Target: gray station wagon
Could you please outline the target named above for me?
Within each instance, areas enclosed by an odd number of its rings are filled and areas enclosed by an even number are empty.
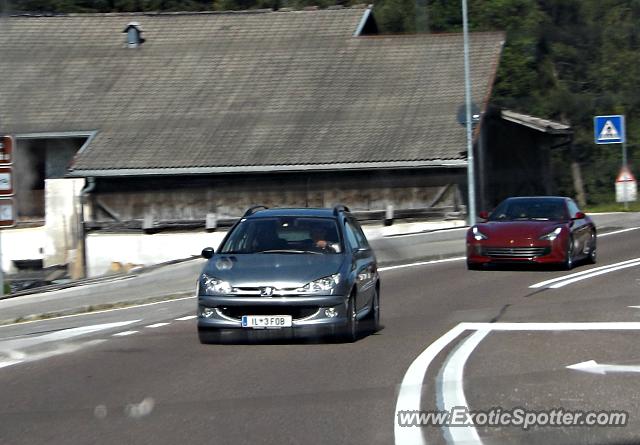
[[[346,341],[355,341],[363,330],[374,331],[378,329],[380,313],[380,283],[375,256],[360,226],[344,205],[330,209],[269,209],[259,206],[250,208],[228,233],[217,251],[207,247],[202,254],[208,261],[198,281],[198,332],[201,343],[213,343],[234,339],[237,333],[242,339],[331,335]]]

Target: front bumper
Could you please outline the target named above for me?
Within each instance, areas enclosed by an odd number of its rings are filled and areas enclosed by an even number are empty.
[[[508,263],[525,264],[552,264],[561,263],[566,260],[566,249],[562,249],[562,243],[560,240],[552,241],[540,241],[519,244],[497,245],[491,244],[485,241],[467,242],[467,263],[472,264]]]
[[[347,323],[347,304],[348,298],[344,296],[305,296],[281,297],[217,296],[199,295],[198,300],[198,328],[250,332],[254,335],[269,337],[274,335],[297,336],[332,334],[337,334]],[[242,328],[241,315],[292,315],[292,328],[261,329]],[[325,310],[333,308],[335,314],[333,318],[325,314]],[[205,308],[212,309],[208,317],[203,314]]]

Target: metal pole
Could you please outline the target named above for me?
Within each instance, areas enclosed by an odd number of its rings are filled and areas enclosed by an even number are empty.
[[[627,157],[626,136],[624,140],[623,138],[622,149],[622,168],[625,173],[627,169]],[[629,209],[627,190],[627,185],[626,180],[623,184],[623,197],[625,211]]]
[[[464,64],[465,86],[466,114],[467,157],[468,196],[468,209],[467,209],[469,225],[471,226],[475,224],[475,193],[474,162],[472,132],[471,103],[471,86],[470,81],[468,27],[467,0],[462,0],[463,28],[464,50]]]

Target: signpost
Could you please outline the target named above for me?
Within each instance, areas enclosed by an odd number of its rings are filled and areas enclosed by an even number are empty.
[[[13,200],[14,191],[13,170],[12,172],[14,144],[14,139],[10,136],[0,136],[0,228],[13,227],[16,222],[17,213],[14,198]],[[0,296],[4,296],[4,280],[2,266],[2,251],[0,242]]]
[[[628,209],[628,201],[636,201],[637,197],[637,184],[635,179],[628,167],[624,115],[604,115],[594,117],[594,138],[596,144],[622,144],[622,164],[620,172],[615,182],[616,190],[616,201],[624,203],[625,209]]]

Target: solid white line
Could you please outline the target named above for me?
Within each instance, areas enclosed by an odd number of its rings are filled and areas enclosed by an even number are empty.
[[[434,342],[421,353],[412,363],[408,369],[401,383],[395,410],[394,429],[394,437],[396,445],[422,445],[425,443],[422,433],[422,428],[416,427],[403,427],[399,425],[398,413],[401,411],[409,411],[420,410],[421,392],[424,378],[428,367],[433,360],[446,346],[463,332],[465,328],[460,323]]]
[[[0,368],[2,368],[10,366],[21,363],[24,361],[22,360],[10,360],[8,361],[0,362]]]
[[[461,226],[463,227],[458,227],[442,229],[430,230],[418,232],[414,232],[403,234],[391,234],[382,236],[385,238],[397,238],[413,236],[437,234],[441,233],[459,231],[464,231],[468,230],[469,226]]]
[[[639,262],[640,258],[635,258],[629,260],[589,269],[554,278],[531,285],[529,288],[537,288],[544,287],[553,283],[561,282],[567,280],[574,278],[592,274],[592,273],[613,268],[617,266],[633,263]]]
[[[495,323],[477,323],[473,322],[467,323],[465,322],[458,325],[462,330],[479,330],[502,331],[570,331],[574,330],[579,331],[604,330],[640,330],[640,322],[525,322],[519,323],[515,322]]]
[[[490,330],[478,330],[464,341],[449,358],[446,362],[444,366],[442,382],[442,398],[445,411],[450,411],[456,407],[469,407],[464,393],[463,372],[465,364],[472,352],[483,339],[489,334]],[[481,444],[482,442],[474,426],[470,425],[465,427],[458,426],[448,427],[447,429],[453,443]]]
[[[0,325],[0,328],[9,327],[14,327],[17,325],[24,325],[34,323],[49,321],[68,318],[86,316],[94,315],[118,311],[134,309],[144,307],[161,304],[176,302],[194,298],[197,296],[190,296],[188,297],[183,297],[175,299],[167,300],[124,307],[111,309],[107,309],[98,311],[87,312],[76,314],[67,315],[36,320]]]
[[[195,315],[188,315],[190,316],[185,316],[180,318],[174,319],[177,321],[185,321],[197,318],[197,316]]]
[[[114,337],[127,336],[134,334],[139,332],[140,331],[133,330],[131,331],[126,331],[114,334],[113,335]]]
[[[597,235],[598,238],[616,234],[623,233],[640,229],[640,227],[633,227],[631,228],[623,229],[615,231],[603,233]]]
[[[419,262],[400,265],[383,267],[378,268],[378,271],[387,271],[397,269],[426,265],[443,263],[448,262],[464,260],[467,258],[465,257],[451,257],[453,258],[448,258],[437,260],[425,261]]]
[[[520,323],[476,323],[472,322],[458,324],[426,348],[411,364],[407,370],[400,386],[395,412],[394,425],[394,441],[396,445],[425,445],[421,427],[401,427],[398,422],[398,411],[420,410],[422,386],[428,367],[438,354],[450,343],[466,330],[484,331],[488,332],[495,331],[578,331],[611,330],[615,331],[624,330],[640,330],[640,322],[609,322],[539,323],[524,322]]]
[[[144,327],[149,328],[156,328],[169,325],[171,323],[164,322],[160,322],[162,323],[157,323],[146,326]]]
[[[589,274],[582,276],[577,277],[563,281],[553,284],[549,287],[554,289],[558,288],[583,280],[591,278],[608,273],[627,268],[633,267],[640,266],[640,261],[612,267]]]

